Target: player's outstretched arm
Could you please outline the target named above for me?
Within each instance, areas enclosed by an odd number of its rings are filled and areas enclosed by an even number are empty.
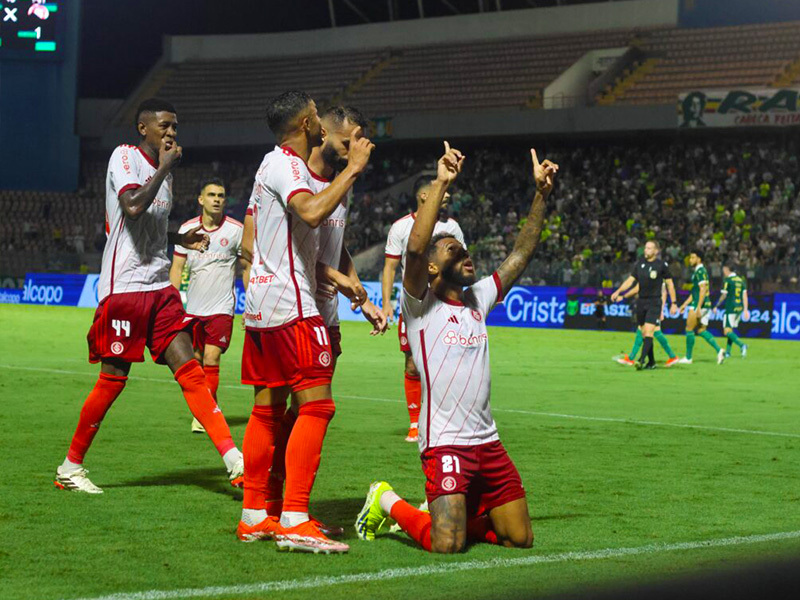
[[[415,298],[421,299],[428,287],[428,260],[427,253],[445,192],[451,183],[456,179],[462,168],[464,157],[460,151],[451,148],[449,142],[444,141],[445,152],[438,162],[437,177],[432,185],[427,199],[417,214],[408,239],[406,254],[406,268],[404,274],[403,284],[405,291]]]
[[[120,195],[119,200],[122,209],[126,216],[134,221],[147,211],[155,199],[159,189],[169,173],[180,161],[182,154],[182,148],[175,143],[167,150],[166,141],[162,140],[159,152],[159,166],[152,178],[147,183],[133,190],[129,190]]]
[[[186,261],[186,256],[174,254],[169,274],[170,283],[179,291],[181,282],[182,274]]]
[[[294,195],[291,200],[291,205],[298,216],[310,227],[315,228],[334,211],[366,167],[371,153],[375,146],[367,138],[362,136],[361,128],[357,127],[351,134],[347,167],[340,172],[326,189],[314,195],[306,192],[301,192]]]
[[[531,155],[533,163],[533,174],[536,185],[536,192],[525,224],[518,235],[511,253],[497,270],[503,290],[503,296],[505,296],[527,267],[532,257],[534,251],[541,237],[545,211],[545,202],[553,187],[554,179],[559,167],[549,160],[539,163],[536,151],[531,148]]]

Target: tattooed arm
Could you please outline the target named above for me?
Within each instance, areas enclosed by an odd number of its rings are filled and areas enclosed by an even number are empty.
[[[512,252],[497,270],[503,289],[503,297],[510,290],[528,265],[535,249],[540,239],[544,220],[545,206],[545,201],[551,192],[555,175],[560,167],[548,160],[540,164],[534,149],[530,149],[533,162],[533,173],[536,184],[536,193],[525,224],[518,235]]]

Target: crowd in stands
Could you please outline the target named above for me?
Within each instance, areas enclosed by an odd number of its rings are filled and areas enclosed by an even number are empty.
[[[798,140],[788,137],[666,140],[643,143],[629,141],[611,145],[588,141],[565,145],[543,145],[541,154],[561,165],[555,190],[548,202],[546,221],[536,259],[526,275],[526,283],[560,285],[607,285],[624,277],[647,239],[658,239],[679,280],[685,280],[684,257],[693,250],[703,251],[707,265],[731,259],[754,283],[763,278],[779,279],[785,287],[796,287],[800,256],[800,172]],[[526,146],[486,142],[462,146],[467,156],[465,170],[451,191],[449,213],[461,223],[480,274],[488,274],[507,255],[528,212],[533,192],[530,159]],[[85,255],[101,251],[104,243],[104,216],[105,164],[96,162],[85,165],[83,186],[78,194],[15,192],[0,192],[0,208],[5,216],[0,226],[0,246],[5,251]],[[384,242],[389,228],[396,219],[415,209],[415,201],[409,192],[385,194],[396,183],[415,179],[423,169],[434,169],[439,145],[378,147],[368,171],[356,188],[346,240],[352,255]],[[197,185],[205,175],[221,176],[228,184],[229,214],[242,219],[259,159],[252,159],[182,165],[176,173],[172,228],[197,214]],[[377,276],[379,264],[366,275]]]

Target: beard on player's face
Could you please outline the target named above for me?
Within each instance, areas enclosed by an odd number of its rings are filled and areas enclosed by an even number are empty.
[[[465,251],[466,256],[446,261],[442,264],[437,265],[441,273],[442,279],[450,284],[465,287],[473,285],[477,279],[471,259]]]
[[[347,156],[341,156],[336,147],[336,143],[333,136],[329,135],[322,147],[322,153],[323,163],[338,172],[347,167],[348,161]]]

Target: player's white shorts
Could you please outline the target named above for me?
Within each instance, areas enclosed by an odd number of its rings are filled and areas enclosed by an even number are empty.
[[[709,325],[711,311],[707,308],[699,308],[700,318],[700,324],[706,327]],[[691,310],[695,310],[695,308],[691,306]]]
[[[741,319],[742,313],[728,313],[726,312],[723,319],[723,328],[727,328],[734,329],[738,328]]]

